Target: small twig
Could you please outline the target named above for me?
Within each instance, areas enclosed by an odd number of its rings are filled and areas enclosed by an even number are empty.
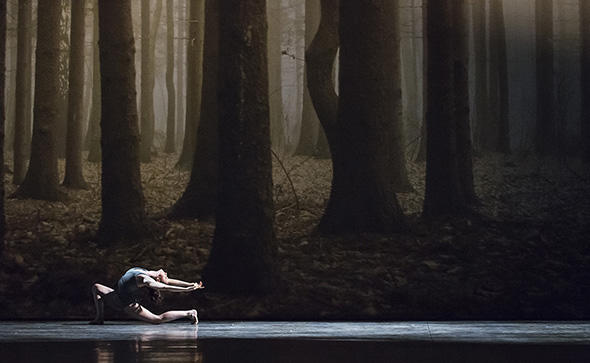
[[[300,210],[300,205],[298,196],[296,192],[296,190],[288,172],[285,167],[283,163],[274,150],[271,149],[271,152],[278,162],[285,174],[291,187],[295,200],[295,202],[297,210]]]

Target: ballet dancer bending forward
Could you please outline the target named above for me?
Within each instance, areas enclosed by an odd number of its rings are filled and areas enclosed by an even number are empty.
[[[186,282],[179,280],[169,279],[166,272],[161,269],[156,271],[135,267],[128,270],[119,280],[115,289],[97,283],[92,286],[92,293],[96,310],[96,318],[90,324],[104,324],[104,303],[115,309],[124,311],[130,316],[139,320],[155,324],[164,323],[183,318],[188,318],[194,324],[198,323],[197,311],[193,309],[182,311],[170,311],[157,315],[153,313],[138,303],[138,300],[148,292],[152,300],[156,301],[160,299],[160,291],[173,292],[188,292],[204,288],[202,282],[196,283]]]

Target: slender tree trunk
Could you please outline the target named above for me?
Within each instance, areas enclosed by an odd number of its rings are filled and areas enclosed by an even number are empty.
[[[170,210],[170,218],[206,218],[214,215],[217,201],[218,155],[218,102],[217,95],[218,91],[219,43],[219,6],[216,1],[207,1],[205,5],[205,32],[202,95],[202,103],[198,103],[197,96],[200,100],[201,93],[189,88],[188,94],[196,99],[189,99],[188,106],[187,123],[198,123],[196,146],[189,184],[181,197]],[[189,62],[189,84],[193,85],[190,77],[198,77]],[[192,11],[198,12],[199,6],[191,5],[191,18],[195,15]],[[199,113],[195,107],[201,104],[200,115],[200,122],[193,118],[197,118]],[[198,23],[190,23],[196,27]],[[194,51],[189,48],[189,52]]]
[[[174,80],[174,21],[173,17],[174,5],[174,0],[169,0],[166,2],[167,22],[167,60],[166,83],[168,99],[167,114],[167,126],[165,152],[168,153],[175,153],[175,136],[176,132],[175,128],[176,124],[176,111],[175,107],[176,99],[176,94]]]
[[[301,132],[297,149],[295,153],[298,155],[314,155],[316,151],[316,144],[320,127],[319,120],[315,111],[309,92],[308,87],[307,75],[304,71],[304,87],[303,104]],[[307,49],[316,33],[319,25],[321,11],[320,0],[305,0],[305,49]]]
[[[177,120],[176,129],[176,139],[177,147],[183,145],[179,143],[184,139],[186,123],[186,113],[185,106],[187,90],[185,80],[186,43],[185,39],[187,35],[185,33],[186,25],[187,23],[186,0],[179,0],[177,3],[177,15],[178,19],[177,34],[177,48],[176,83],[177,87],[176,108],[176,116]]]
[[[554,67],[553,24],[553,0],[536,0],[535,6],[536,40],[536,62],[537,118],[535,144],[536,153],[541,156],[547,156],[556,154],[555,139],[554,90]]]
[[[427,144],[426,185],[423,213],[425,217],[434,217],[461,212],[465,209],[466,205],[460,186],[457,165],[457,140],[455,118],[455,104],[453,84],[454,79],[453,30],[453,0],[448,0],[434,1],[428,3],[427,45],[428,83],[427,108]]]
[[[6,227],[5,214],[5,188],[4,165],[4,146],[5,136],[4,132],[5,128],[5,113],[6,111],[4,102],[0,102],[0,160],[2,164],[0,168],[0,254],[1,256],[4,246],[4,239]],[[7,0],[0,0],[0,100],[4,100],[5,94],[5,87],[6,55],[7,18]]]
[[[340,97],[335,139],[328,132],[334,169],[331,193],[325,212],[317,228],[323,233],[376,232],[392,232],[404,227],[403,213],[395,195],[396,187],[399,183],[399,171],[404,168],[404,158],[401,146],[403,138],[402,119],[398,0],[359,0],[342,2],[340,6]]]
[[[486,30],[486,1],[473,1],[472,9],[474,45],[475,87],[474,93],[475,105],[475,133],[476,137],[475,144],[477,149],[491,150],[491,144],[488,136],[492,133],[490,126],[490,113],[488,86],[488,52]]]
[[[582,99],[581,128],[582,158],[586,163],[590,163],[590,1],[580,1],[580,12],[581,16],[580,23],[581,45],[581,95]]]
[[[471,136],[470,118],[469,97],[469,78],[468,74],[469,64],[469,52],[468,7],[467,0],[453,0],[453,38],[452,40],[454,48],[454,80],[455,114],[457,149],[457,167],[460,189],[466,203],[471,204],[476,202],[476,196],[474,187],[473,168],[473,156]]]
[[[208,283],[208,288],[233,292],[261,293],[271,291],[276,279],[276,244],[274,240],[273,223],[272,172],[270,141],[267,48],[266,0],[220,0],[220,7],[220,43],[219,55],[220,65],[220,80],[219,106],[220,159],[219,197],[216,226],[211,255],[204,271],[204,278]]]
[[[211,91],[215,93],[217,88],[210,89],[207,87],[217,87],[210,84],[210,79],[216,79],[217,75],[208,75],[208,69],[217,70],[216,58],[209,61],[208,57],[216,57],[217,47],[215,43],[217,38],[217,16],[213,7],[205,11],[205,0],[190,0],[189,41],[187,47],[187,63],[186,122],[183,148],[177,166],[182,169],[189,170],[193,167],[196,144],[198,138],[197,133],[201,119],[206,121],[211,119],[211,111],[216,121],[216,108],[210,111],[209,103],[218,101],[210,101],[215,95],[210,96],[206,94]],[[203,33],[209,33],[212,39],[205,39],[203,45]],[[207,24],[207,19],[210,15],[214,20]],[[209,67],[215,61],[214,69]],[[203,28],[203,19],[205,24]]]
[[[338,26],[339,22],[339,0],[321,0],[321,16],[319,26],[315,36],[306,51],[307,81],[307,86],[314,108],[328,139],[330,146],[334,143],[335,132],[333,132],[337,122],[338,98],[334,88],[334,82],[332,76],[336,56],[340,45],[339,40]]]
[[[15,197],[47,200],[60,200],[63,196],[58,187],[57,151],[56,146],[55,130],[59,113],[59,87],[59,34],[60,16],[61,9],[59,0],[39,1],[38,12],[44,16],[39,16],[36,55],[37,60],[36,65],[35,97],[34,106],[34,123],[30,163],[25,179],[15,193]]]
[[[428,135],[427,128],[427,110],[428,88],[428,66],[427,62],[428,48],[427,39],[428,9],[428,4],[427,0],[422,0],[422,48],[423,52],[422,63],[422,102],[423,106],[422,115],[422,124],[420,130],[420,144],[417,152],[414,161],[419,162],[425,162],[427,158],[427,139]]]
[[[278,153],[282,155],[285,150],[285,141],[282,98],[282,87],[281,64],[282,53],[281,46],[281,5],[279,0],[267,0],[268,32],[268,53],[269,75],[269,90],[271,130],[271,140],[273,149]]]
[[[140,160],[145,163],[151,162],[151,155],[154,137],[155,126],[154,105],[153,101],[155,81],[154,69],[155,49],[156,38],[157,32],[152,30],[151,24],[150,5],[150,0],[143,0],[141,4],[141,17],[142,21],[141,26],[142,31],[141,48],[141,129],[140,152]],[[157,0],[156,11],[153,28],[157,31],[159,24],[159,17],[162,5],[161,0]]]
[[[135,83],[134,44],[130,0],[99,0],[100,51],[102,99],[101,137],[102,155],[102,216],[99,227],[98,238],[104,244],[112,244],[121,239],[133,239],[145,233],[145,223],[144,200],[140,176],[139,155],[139,138]]]
[[[85,23],[85,0],[72,1],[71,15],[71,37],[69,71],[69,96],[66,155],[66,169],[63,185],[75,189],[86,189],[87,185],[84,179],[82,165],[82,131],[83,111],[84,89],[84,65],[85,61],[84,57]]]
[[[32,38],[31,30],[32,26],[32,5],[31,0],[22,0],[18,2],[18,23],[17,58],[16,81],[16,97],[13,154],[13,162],[14,166],[13,183],[20,184],[24,179],[26,172],[27,162],[26,158],[30,151],[31,103],[32,52],[32,48],[31,44]]]
[[[95,0],[93,18],[94,18],[93,31],[93,68],[92,91],[92,100],[89,124],[86,140],[89,149],[88,160],[90,162],[96,163],[101,161],[101,151],[100,144],[101,132],[100,128],[101,110],[101,87],[100,66],[99,43],[99,28],[98,5],[99,0]]]

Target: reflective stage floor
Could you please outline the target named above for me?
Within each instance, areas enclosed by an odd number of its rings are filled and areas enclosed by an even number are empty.
[[[0,362],[188,362],[394,362],[590,362],[590,322],[400,322],[396,323],[292,322],[201,322],[197,327],[185,322],[156,325],[131,322],[108,322],[102,326],[91,326],[84,322],[0,322]]]

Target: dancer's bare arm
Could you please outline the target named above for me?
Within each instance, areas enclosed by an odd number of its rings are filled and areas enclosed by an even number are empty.
[[[201,282],[197,283],[193,282],[188,282],[180,280],[168,278],[168,285],[184,287],[189,287],[195,285],[197,285],[198,289],[200,289],[204,288],[203,283]]]
[[[139,287],[143,287],[146,286],[153,289],[162,291],[173,292],[188,292],[196,290],[200,288],[198,284],[191,284],[187,286],[175,286],[170,284],[166,284],[157,281],[150,277],[146,275],[141,275],[137,278],[139,279],[138,284]]]

